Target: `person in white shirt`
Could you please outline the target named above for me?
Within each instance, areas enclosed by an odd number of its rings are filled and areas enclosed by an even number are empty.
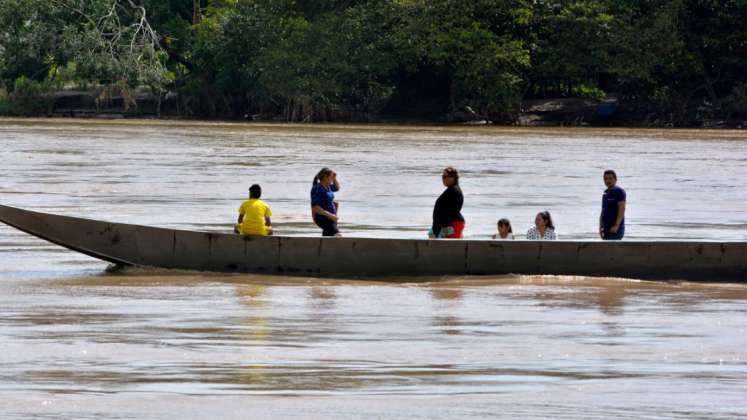
[[[499,240],[513,240],[514,237],[511,224],[508,219],[502,218],[497,223],[497,229],[498,229],[497,233],[492,236],[492,239]]]
[[[535,225],[528,230],[527,235],[528,240],[556,240],[555,228],[549,211],[545,211],[537,214],[535,221]]]

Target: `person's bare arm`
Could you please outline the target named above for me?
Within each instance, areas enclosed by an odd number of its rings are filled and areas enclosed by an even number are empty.
[[[244,215],[245,214],[240,213],[238,217],[237,223],[234,227],[234,232],[236,233],[240,233],[239,227],[243,221]]]
[[[603,212],[600,212],[599,221],[599,232],[600,238],[604,239],[604,235],[603,216]]]
[[[624,218],[626,206],[626,202],[621,200],[618,204],[618,208],[617,217],[614,225],[610,228],[610,232],[614,234],[616,234],[617,233]]]
[[[320,215],[324,217],[326,217],[334,221],[338,220],[337,216],[324,209],[319,206],[314,206],[312,209],[312,213],[315,215]]]
[[[265,217],[265,225],[269,227],[273,226],[272,225],[271,222],[271,218],[269,217]]]

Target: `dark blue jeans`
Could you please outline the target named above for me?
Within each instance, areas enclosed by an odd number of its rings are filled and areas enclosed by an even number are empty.
[[[322,236],[336,236],[339,232],[337,222],[333,221],[326,217],[319,215],[315,215],[313,219],[314,219],[315,224],[323,230]]]
[[[621,226],[618,230],[618,232],[614,234],[609,231],[610,227],[605,227],[604,230],[603,239],[606,240],[622,240],[624,236],[625,231],[625,227]]]

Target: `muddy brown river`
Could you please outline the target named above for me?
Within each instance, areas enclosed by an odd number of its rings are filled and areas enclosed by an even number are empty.
[[[300,419],[463,418],[747,418],[747,284],[652,283],[631,279],[537,276],[402,278],[384,282],[243,275],[225,275],[134,269],[106,275],[106,264],[41,241],[2,225],[0,229],[0,419],[115,419],[296,418]],[[586,129],[523,129],[480,127],[240,124],[195,122],[38,120],[0,119],[0,203],[34,210],[120,222],[209,231],[228,231],[250,183],[262,183],[278,234],[297,236],[319,235],[309,219],[308,195],[312,178],[322,165],[336,169],[341,181],[341,230],[348,236],[422,238],[428,229],[433,202],[441,191],[440,168],[454,165],[462,172],[468,238],[489,238],[501,216],[511,219],[517,235],[527,231],[537,211],[551,210],[561,239],[594,239],[602,190],[602,170],[615,168],[628,195],[626,239],[747,241],[747,131]]]

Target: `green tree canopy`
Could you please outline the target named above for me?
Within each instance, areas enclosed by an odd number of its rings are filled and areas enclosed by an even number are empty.
[[[747,113],[747,1],[739,0],[203,0],[0,0],[0,82],[8,90],[51,82],[95,86],[121,92],[145,87],[159,94],[168,90],[178,93],[181,112],[187,115],[232,118],[254,113],[293,121],[364,120],[384,114],[432,119],[485,118],[505,123],[516,120],[523,100],[532,98],[616,96],[625,109],[645,119],[683,125],[707,118],[726,118]]]

